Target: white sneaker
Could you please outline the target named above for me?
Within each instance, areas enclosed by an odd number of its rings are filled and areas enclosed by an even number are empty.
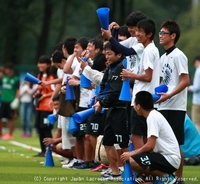
[[[75,158],[71,160],[67,163],[69,164],[66,164],[62,165],[62,168],[71,168],[73,165],[77,160]]]
[[[107,169],[101,172],[101,174],[102,176],[106,174],[110,174],[111,176],[112,172],[112,169],[110,168]]]
[[[112,175],[106,178],[104,178],[104,181],[111,181],[122,182],[123,180],[122,176],[121,175],[119,176],[113,177]]]
[[[70,161],[71,160],[67,158],[60,163],[63,165],[67,165]]]

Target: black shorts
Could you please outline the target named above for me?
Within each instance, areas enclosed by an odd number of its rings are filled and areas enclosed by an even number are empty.
[[[160,110],[159,112],[166,118],[170,125],[176,137],[179,144],[179,145],[183,145],[184,143],[184,126],[185,116],[186,112],[185,111],[171,110]]]
[[[104,130],[103,145],[108,146],[112,146],[116,143],[118,143],[121,148],[128,148],[129,138],[128,123],[128,119],[126,109],[118,108],[109,108],[107,112],[106,111],[106,116],[104,126]]]
[[[79,130],[75,132],[72,133],[73,136],[77,138],[84,137],[86,132],[87,120],[88,119],[84,120],[83,122],[79,123],[77,123],[78,125]],[[86,110],[89,108],[85,108],[79,107],[77,112],[84,111],[82,110]]]
[[[152,153],[143,153],[131,156],[131,158],[141,166],[144,170],[148,167],[150,168],[150,171],[158,170],[169,174],[175,172],[177,169],[172,166],[165,158],[162,154],[154,152],[150,152]]]
[[[135,134],[147,137],[147,127],[146,118],[142,117],[144,116],[139,116],[136,112],[134,108],[135,107],[132,107],[131,114],[131,134]]]
[[[11,102],[1,102],[0,107],[0,119],[5,118],[11,120],[9,119],[13,119],[14,114],[14,110],[12,108],[11,110],[10,103]]]
[[[52,114],[52,112],[44,111],[40,111],[36,110],[35,123],[35,128],[39,129],[44,128],[51,128],[49,129],[53,128],[53,125],[50,124],[47,118],[48,115]]]
[[[92,114],[87,120],[86,130],[86,134],[97,136],[102,135],[103,131],[102,130],[102,124],[104,116],[102,113],[97,113],[99,114]]]

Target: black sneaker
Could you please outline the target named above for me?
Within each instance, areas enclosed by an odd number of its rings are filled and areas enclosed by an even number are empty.
[[[89,164],[91,169],[93,169],[101,165],[101,163],[93,161],[92,160]]]
[[[89,169],[90,167],[89,162],[83,162],[79,165],[76,165],[71,168],[78,169]]]
[[[45,153],[41,152],[35,155],[32,156],[34,157],[45,157]]]
[[[81,165],[82,164],[84,163],[82,162],[78,162],[78,161],[74,163],[71,168],[75,168]]]
[[[154,177],[152,176],[148,176],[143,174],[139,174],[135,179],[135,183],[137,184],[141,184],[147,182],[153,182],[154,181]]]

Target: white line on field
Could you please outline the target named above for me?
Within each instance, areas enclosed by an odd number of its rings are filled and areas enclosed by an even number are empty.
[[[33,147],[29,145],[24,144],[16,141],[9,141],[11,144],[24,148],[38,152],[42,151],[41,150],[41,149],[34,147]],[[53,156],[60,157],[60,155],[58,155],[54,153],[53,152]]]

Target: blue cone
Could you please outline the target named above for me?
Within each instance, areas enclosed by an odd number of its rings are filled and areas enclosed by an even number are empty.
[[[166,84],[162,84],[160,85],[156,87],[155,87],[154,91],[155,89],[155,94],[160,93],[166,93],[168,90],[168,86]]]
[[[127,160],[124,166],[124,173],[123,184],[135,184],[135,180],[133,176],[132,170],[129,162]]]
[[[125,69],[126,68],[127,70],[127,58],[124,58],[122,62],[122,63]]]
[[[86,119],[91,115],[94,113],[95,113],[95,108],[91,108],[86,110],[84,110],[76,113],[75,112],[73,116],[75,120],[77,123],[81,123],[82,122]]]
[[[123,183],[126,184],[135,184],[135,179],[134,179],[131,167],[129,161],[126,161],[125,165],[124,166],[124,173],[123,178],[124,176],[123,180],[124,178]],[[129,146],[128,151],[130,152],[134,150],[134,146],[132,142]]]
[[[91,81],[82,74],[80,76],[80,87],[83,88],[88,88],[92,86]],[[82,59],[85,63],[87,60],[87,58],[86,57],[82,57]]]
[[[54,161],[53,160],[51,148],[50,144],[49,143],[47,150],[46,157],[45,166],[49,167],[53,167],[54,165]]]
[[[75,121],[73,116],[69,117],[69,122],[68,131],[72,133],[78,131],[79,129],[77,122]]]
[[[119,100],[124,101],[131,101],[130,85],[130,80],[128,79],[127,79],[123,81],[123,83],[121,91],[119,98]]]
[[[133,143],[130,143],[128,151],[130,152],[134,150],[134,146]]]
[[[88,108],[90,108],[94,105],[95,101],[95,97],[91,98],[88,104]]]
[[[65,100],[75,100],[75,96],[74,92],[73,87],[68,84],[68,80],[67,79],[66,87],[66,91]]]
[[[98,96],[100,91],[100,87],[101,86],[97,85],[95,87],[95,92],[96,96]]]
[[[53,125],[55,125],[53,124],[57,121],[56,114],[51,114],[47,116],[47,118],[50,124]]]
[[[110,9],[106,7],[103,7],[98,9],[97,8],[96,12],[98,16],[101,26],[104,30],[108,30],[109,24],[109,15]]]
[[[92,86],[91,81],[82,74],[81,73],[80,80],[80,87],[83,88],[88,88]]]
[[[26,75],[24,79],[24,80],[34,84],[38,84],[42,82],[37,78],[29,73],[26,73]]]
[[[157,94],[152,94],[153,101],[156,102],[158,100],[160,100],[158,99],[162,96]]]

